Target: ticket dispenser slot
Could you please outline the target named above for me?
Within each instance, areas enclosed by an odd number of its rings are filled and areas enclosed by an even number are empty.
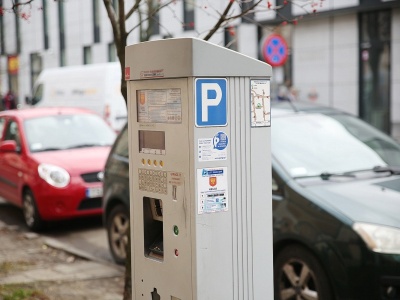
[[[163,219],[162,204],[162,200],[154,198],[144,197],[143,200],[143,218],[144,222],[143,226],[144,232],[144,255],[147,257],[162,261],[163,260],[164,250],[163,244],[164,240],[163,233]]]

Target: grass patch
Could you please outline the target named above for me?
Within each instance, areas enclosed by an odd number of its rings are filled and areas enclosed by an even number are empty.
[[[10,262],[6,262],[8,261],[1,263],[0,264],[0,275],[1,273],[5,273],[5,274],[11,271],[13,266],[14,265]]]
[[[3,285],[5,286],[0,286],[0,299],[7,300],[49,300],[51,299],[40,291],[32,288],[28,286],[14,285]]]
[[[31,266],[36,264],[33,262],[25,261],[19,260],[21,261],[14,261],[12,262],[8,261],[0,263],[0,274],[6,274],[12,271],[20,271],[26,269],[26,267]]]

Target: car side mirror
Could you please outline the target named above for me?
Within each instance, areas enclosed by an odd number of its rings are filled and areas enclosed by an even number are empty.
[[[4,153],[19,152],[19,147],[17,145],[16,141],[11,140],[7,140],[0,143],[0,152]]]

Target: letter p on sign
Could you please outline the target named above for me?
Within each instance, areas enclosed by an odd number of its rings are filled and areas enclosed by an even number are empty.
[[[196,127],[223,126],[227,126],[227,80],[224,78],[196,78],[195,84],[196,122]]]

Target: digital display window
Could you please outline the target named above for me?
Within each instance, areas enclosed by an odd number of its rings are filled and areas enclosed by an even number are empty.
[[[144,154],[148,154],[165,155],[165,132],[163,131],[157,131],[139,130],[139,152]]]

